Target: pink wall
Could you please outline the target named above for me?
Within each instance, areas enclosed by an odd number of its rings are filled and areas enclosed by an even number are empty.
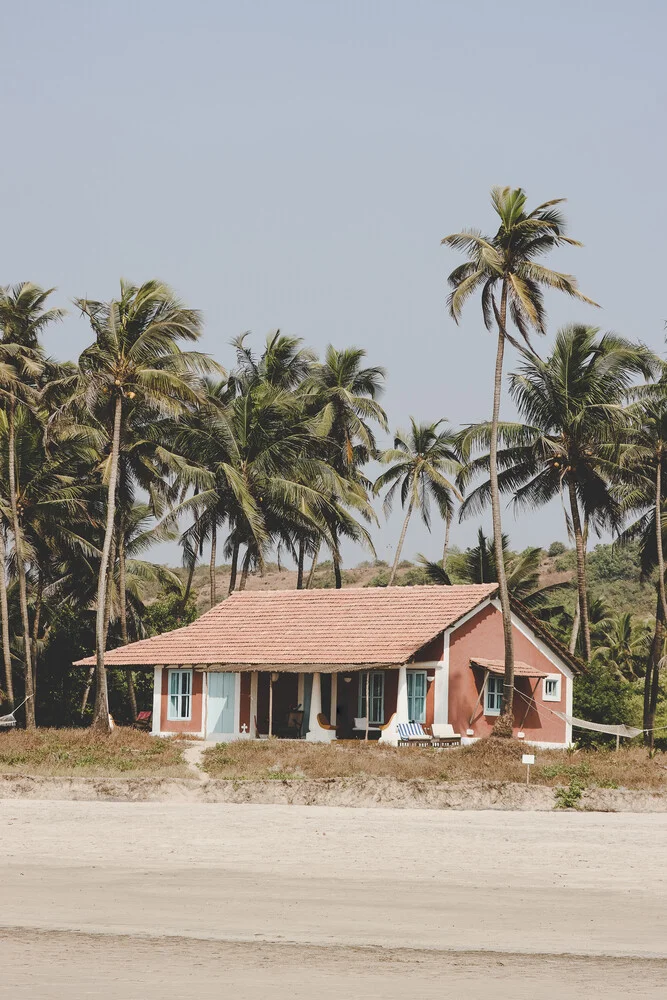
[[[449,720],[456,732],[465,735],[468,728],[473,729],[475,738],[491,734],[496,716],[485,716],[483,700],[475,709],[472,722],[470,718],[482,686],[484,674],[483,669],[470,667],[471,658],[503,659],[503,637],[501,612],[490,605],[452,633],[450,642],[449,695]],[[524,677],[515,679],[517,691],[530,699],[531,690],[536,688],[535,697],[536,706],[529,707],[527,702],[517,692],[514,705],[515,732],[523,731],[527,740],[562,743],[566,741],[566,724],[551,713],[550,709],[565,712],[568,679],[562,674],[561,701],[543,702],[543,681]],[[550,674],[559,673],[557,669],[526,636],[514,627],[514,646],[515,658]]]
[[[202,729],[202,705],[203,675],[201,671],[193,670],[191,714],[191,720],[168,720],[168,668],[163,668],[162,673],[161,700],[161,715],[160,732],[189,733],[199,733]]]

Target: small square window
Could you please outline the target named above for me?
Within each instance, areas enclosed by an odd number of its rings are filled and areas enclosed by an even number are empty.
[[[545,701],[561,701],[561,677],[558,675],[553,675],[544,678],[543,687],[543,697]]]

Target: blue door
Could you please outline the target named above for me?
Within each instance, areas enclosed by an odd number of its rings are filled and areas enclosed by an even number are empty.
[[[229,735],[235,731],[235,695],[236,677],[235,673],[219,672],[208,672],[208,696],[207,735],[224,733]]]

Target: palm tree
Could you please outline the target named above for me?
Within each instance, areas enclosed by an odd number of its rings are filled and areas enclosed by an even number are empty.
[[[385,372],[382,367],[362,367],[366,352],[356,347],[338,350],[330,345],[326,349],[324,362],[315,364],[303,384],[304,391],[308,396],[305,403],[307,412],[312,414],[311,430],[321,441],[327,461],[338,475],[348,482],[352,496],[358,499],[363,508],[363,515],[368,519],[373,517],[367,504],[367,491],[371,485],[361,473],[361,468],[378,453],[372,423],[377,423],[383,431],[388,429],[386,414],[377,401],[383,390]],[[333,504],[340,516],[333,516],[333,509],[326,518],[334,571],[336,589],[342,586],[341,561],[339,545],[341,536],[369,541],[367,533],[360,524],[344,515],[341,504]],[[319,545],[313,553],[313,567],[319,553]]]
[[[636,622],[631,612],[622,612],[607,621],[595,649],[594,659],[602,661],[613,668],[621,676],[627,680],[633,681],[637,678],[639,669],[645,661],[650,645],[650,630],[646,622]]]
[[[44,290],[29,281],[14,286],[0,289],[0,359],[3,369],[0,373],[1,393],[7,411],[8,486],[19,593],[19,600],[23,638],[23,652],[26,706],[26,728],[35,728],[30,626],[23,535],[18,500],[18,485],[16,463],[16,414],[19,407],[35,408],[38,400],[36,381],[43,368],[39,339],[41,334],[49,324],[62,318],[64,312],[59,309],[46,309],[46,303],[54,289]]]
[[[468,260],[450,273],[448,281],[452,290],[448,300],[451,317],[458,323],[465,301],[476,292],[480,291],[483,317],[487,329],[497,328],[497,341],[492,414],[490,429],[490,471],[492,515],[499,580],[499,590],[503,619],[505,655],[505,674],[503,700],[503,715],[510,714],[513,702],[514,672],[513,637],[509,594],[501,547],[502,532],[497,462],[498,430],[505,340],[524,350],[508,331],[508,314],[524,343],[529,345],[530,330],[545,334],[546,318],[543,302],[543,289],[548,288],[563,292],[591,304],[595,304],[580,293],[574,277],[547,268],[536,262],[551,250],[565,245],[576,246],[581,245],[565,235],[565,221],[558,207],[564,199],[557,199],[541,204],[531,212],[526,211],[526,193],[521,189],[494,187],[491,193],[492,205],[499,218],[499,228],[494,236],[486,237],[476,230],[466,230],[444,237],[442,243],[464,253]]]
[[[201,319],[198,311],[185,308],[167,285],[153,279],[138,287],[122,280],[119,298],[107,303],[82,299],[76,300],[76,304],[89,321],[96,340],[79,358],[80,370],[69,405],[70,409],[85,408],[106,432],[109,444],[108,453],[102,464],[102,476],[107,492],[104,535],[97,591],[96,630],[96,698],[93,726],[108,730],[108,699],[104,661],[106,608],[109,567],[114,537],[117,483],[121,446],[134,406],[138,405],[158,418],[179,416],[198,404],[201,393],[200,373],[218,370],[217,366],[201,353],[180,351],[179,341],[197,341],[201,330]]]
[[[430,500],[434,502],[442,518],[447,522],[451,519],[453,508],[453,496],[462,501],[461,493],[447,476],[455,477],[460,470],[454,435],[448,425],[441,429],[442,420],[430,424],[417,422],[411,416],[409,433],[399,431],[395,436],[393,449],[388,449],[379,456],[381,461],[394,464],[378,477],[373,488],[376,495],[388,486],[384,501],[384,512],[389,515],[396,495],[400,488],[401,506],[407,509],[388,584],[392,587],[396,575],[409,522],[414,508],[418,509],[426,526],[430,530]]]
[[[661,382],[639,391],[640,398],[629,406],[628,410],[632,423],[625,433],[620,457],[618,492],[624,511],[640,516],[625,530],[620,539],[622,544],[638,538],[640,545],[640,563],[642,580],[648,580],[658,569],[656,589],[657,597],[653,640],[650,646],[644,678],[643,723],[646,745],[653,746],[653,733],[659,688],[659,676],[663,661],[667,615],[665,600],[665,566],[664,553],[667,528],[666,492],[667,484],[665,475],[667,455],[665,451],[667,422],[662,395],[665,386]]]
[[[551,355],[544,361],[534,356],[527,357],[517,373],[510,376],[510,393],[526,423],[502,423],[495,430],[504,447],[497,453],[497,490],[513,493],[516,508],[540,506],[565,493],[569,505],[568,530],[574,535],[577,559],[577,583],[584,658],[590,660],[591,644],[587,594],[584,520],[598,533],[604,528],[619,530],[623,513],[611,485],[618,468],[610,442],[629,421],[623,405],[629,387],[635,375],[649,376],[658,360],[648,350],[609,332],[599,337],[596,327],[571,326],[560,329]],[[493,431],[489,423],[472,425],[462,432],[459,445],[466,460],[473,449],[489,446]],[[461,514],[479,513],[493,494],[491,478],[467,495]],[[491,457],[490,452],[468,463],[458,482],[466,487],[475,475],[491,472]]]
[[[541,612],[546,608],[546,596],[568,585],[562,583],[540,586],[539,580],[543,551],[540,547],[530,547],[519,553],[509,551],[509,539],[504,535],[502,539],[503,556],[507,574],[510,596],[520,601],[534,612]],[[453,565],[452,573],[459,582],[479,584],[498,581],[495,557],[495,547],[493,539],[489,540],[480,527],[477,545],[452,557]],[[443,568],[441,563],[434,563],[420,555],[418,559],[431,583],[451,585],[451,577]],[[560,614],[562,608],[548,608]]]

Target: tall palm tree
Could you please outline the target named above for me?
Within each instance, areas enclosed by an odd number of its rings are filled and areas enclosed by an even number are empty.
[[[565,199],[555,199],[540,205],[529,213],[526,208],[526,193],[521,189],[494,187],[491,193],[492,204],[499,220],[499,226],[494,236],[484,236],[477,230],[464,230],[445,237],[442,243],[464,253],[468,260],[450,273],[448,281],[452,290],[448,302],[451,316],[458,324],[465,300],[480,291],[483,317],[486,329],[497,329],[497,342],[490,440],[490,471],[492,515],[503,622],[505,655],[505,674],[503,698],[503,716],[512,712],[514,676],[513,638],[509,594],[501,547],[502,530],[497,462],[498,432],[505,340],[524,350],[508,331],[508,316],[525,344],[529,344],[530,330],[545,334],[546,318],[543,301],[543,289],[553,289],[592,304],[579,290],[574,277],[547,268],[538,262],[548,252],[564,245],[579,246],[578,242],[565,235],[565,221],[558,207]]]
[[[665,600],[665,535],[667,529],[667,412],[663,398],[664,381],[637,390],[639,397],[628,408],[631,424],[624,434],[619,465],[618,492],[624,511],[639,516],[626,530],[620,538],[622,543],[638,539],[640,543],[640,560],[642,579],[649,580],[657,568],[657,595],[654,634],[647,657],[644,684],[643,725],[646,745],[653,746],[653,733],[659,688],[659,677],[663,659],[667,621],[667,606]]]
[[[198,404],[201,394],[200,374],[217,370],[218,366],[198,352],[180,350],[179,341],[197,341],[201,331],[200,313],[183,306],[168,286],[152,279],[139,287],[121,280],[119,298],[106,303],[84,299],[76,299],[76,305],[89,321],[96,340],[79,358],[79,372],[69,405],[70,409],[85,408],[107,433],[108,451],[102,464],[102,476],[106,489],[105,528],[97,591],[96,628],[96,697],[93,726],[108,730],[108,700],[104,660],[106,607],[109,568],[115,526],[116,496],[121,443],[136,400],[157,418],[179,416]]]
[[[577,559],[577,583],[584,658],[590,660],[591,644],[587,594],[584,520],[596,531],[604,529],[619,530],[623,514],[611,484],[618,468],[610,442],[629,421],[623,404],[630,384],[637,375],[650,376],[658,359],[648,350],[610,332],[598,337],[598,329],[584,326],[568,326],[559,331],[552,354],[545,360],[528,355],[517,373],[510,376],[510,393],[526,423],[502,423],[495,430],[504,447],[497,453],[497,489],[513,494],[516,508],[540,506],[565,494],[569,508],[567,527],[574,536]],[[489,423],[470,425],[461,435],[459,445],[466,460],[473,449],[489,447],[493,431]],[[491,478],[468,494],[462,509],[463,516],[481,511],[493,493]],[[466,488],[474,476],[491,471],[491,452],[468,463],[458,482]]]
[[[434,502],[441,516],[446,523],[451,519],[453,508],[453,496],[462,501],[462,495],[449,477],[455,478],[460,469],[459,457],[455,444],[455,435],[448,426],[442,427],[443,420],[430,424],[417,422],[411,416],[409,433],[399,431],[395,436],[393,448],[387,450],[380,455],[380,461],[393,464],[376,479],[373,489],[376,495],[389,486],[383,504],[386,515],[390,513],[396,494],[400,491],[401,506],[407,509],[388,584],[393,585],[410,519],[414,509],[419,510],[426,526],[430,530],[430,500]]]
[[[361,472],[362,467],[378,453],[372,423],[386,431],[388,427],[386,413],[377,401],[382,394],[385,376],[384,368],[378,366],[363,367],[366,351],[355,347],[339,350],[330,345],[326,349],[324,361],[314,365],[311,374],[304,382],[303,387],[308,396],[305,409],[312,414],[311,428],[316,437],[321,438],[326,459],[337,474],[348,482],[353,496],[357,496],[365,511],[364,515],[367,519],[372,516],[367,506],[367,491],[371,485]],[[327,518],[336,589],[342,586],[341,561],[339,544],[341,536],[369,541],[366,530],[355,521],[346,516],[341,505],[335,502]],[[313,554],[313,566],[320,550],[317,545]],[[333,509],[337,509],[340,516],[333,516]]]
[[[8,486],[19,593],[19,599],[23,640],[23,652],[26,704],[25,708],[27,728],[35,728],[35,713],[33,691],[30,625],[23,535],[18,500],[18,482],[16,464],[16,414],[19,407],[35,408],[38,401],[37,379],[44,369],[39,338],[48,325],[62,318],[64,310],[47,307],[47,301],[54,289],[45,290],[29,281],[14,286],[0,289],[0,360],[2,367],[0,374],[1,395],[7,412]]]

